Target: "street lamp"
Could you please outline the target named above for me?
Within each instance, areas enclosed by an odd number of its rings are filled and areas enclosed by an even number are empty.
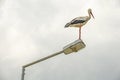
[[[57,52],[53,54],[40,59],[32,62],[23,66],[22,67],[22,71],[21,80],[24,80],[25,74],[25,68],[26,68],[35,64],[43,61],[58,55],[62,53],[67,54],[65,55],[72,53],[73,52],[77,52],[82,49],[85,48],[85,45],[83,41],[79,39],[71,43],[64,47],[62,51]]]

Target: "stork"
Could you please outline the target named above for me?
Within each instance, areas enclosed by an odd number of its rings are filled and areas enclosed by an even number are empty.
[[[94,16],[92,12],[92,9],[88,9],[88,16],[81,17],[77,17],[75,18],[71,21],[65,25],[65,28],[70,27],[74,27],[79,28],[79,38],[81,41],[81,27],[85,25],[91,18],[91,14],[94,19]]]

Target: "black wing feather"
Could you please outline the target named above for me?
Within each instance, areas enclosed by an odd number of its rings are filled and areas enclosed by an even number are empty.
[[[72,24],[76,24],[85,22],[85,20],[76,20],[72,22],[70,23]]]

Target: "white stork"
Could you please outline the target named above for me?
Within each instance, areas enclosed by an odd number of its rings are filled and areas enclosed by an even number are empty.
[[[65,25],[65,28],[70,27],[75,27],[79,28],[79,39],[81,39],[81,27],[87,23],[91,18],[91,14],[94,19],[93,13],[92,15],[92,10],[90,9],[88,9],[88,15],[90,16],[78,17],[74,18],[74,19]]]

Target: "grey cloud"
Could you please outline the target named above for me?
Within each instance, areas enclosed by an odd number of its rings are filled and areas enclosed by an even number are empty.
[[[38,24],[47,23],[48,21],[48,24],[50,20],[53,19],[54,19],[54,14],[58,13],[57,12],[57,9],[55,7],[51,2],[47,0],[41,1],[36,0],[34,1],[28,1],[30,2],[26,1],[26,2],[22,0],[23,1],[19,1],[18,5],[19,3],[20,7],[17,11],[18,16],[21,18],[23,18],[24,16],[25,22],[30,22]]]
[[[119,58],[120,57],[119,52],[119,45],[120,41],[119,30],[119,17],[119,9],[115,6],[111,5],[111,2],[103,0],[94,3],[90,3],[89,6],[86,2],[76,0],[70,2],[68,6],[65,3],[68,3],[67,1],[57,1],[39,0],[6,0],[5,4],[2,7],[2,15],[0,26],[0,63],[0,80],[20,80],[21,76],[21,66],[25,64],[33,61],[53,53],[63,49],[62,47],[78,38],[77,35],[77,29],[72,28],[64,29],[64,25],[67,19],[66,18],[77,16],[76,14],[78,13],[80,14],[87,10],[83,10],[86,8],[93,5],[95,12],[94,12],[96,19],[91,21],[83,28],[82,32],[82,36],[83,40],[86,44],[86,48],[77,53],[75,53],[68,55],[60,55],[46,61],[42,63],[39,63],[33,66],[26,69],[26,80],[40,80],[38,79],[47,80],[102,80],[118,80],[120,79],[119,75],[120,71]],[[109,13],[113,11],[117,13]],[[64,5],[59,4],[64,2]],[[84,6],[82,3],[86,4]],[[82,8],[81,9],[81,5],[83,5]],[[79,12],[80,9],[80,13]]]

